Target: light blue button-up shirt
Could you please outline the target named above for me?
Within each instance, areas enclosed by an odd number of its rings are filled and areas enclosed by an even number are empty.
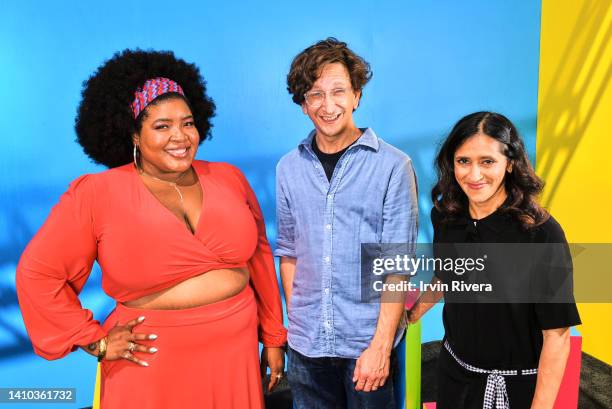
[[[288,343],[292,348],[309,357],[334,357],[357,358],[368,346],[374,334],[381,304],[361,302],[361,280],[360,253],[361,243],[416,243],[418,208],[416,181],[411,159],[403,152],[386,143],[369,128],[341,156],[329,181],[311,145],[314,131],[293,150],[284,156],[277,165],[276,187],[278,235],[275,256],[296,258],[296,267],[289,309]],[[398,337],[405,330],[403,321],[398,329]]]

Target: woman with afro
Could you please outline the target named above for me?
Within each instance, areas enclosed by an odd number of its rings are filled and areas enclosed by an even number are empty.
[[[24,252],[17,268],[16,285],[24,320],[36,353],[47,359],[58,359],[80,347],[97,358],[102,364],[101,408],[263,408],[257,340],[263,342],[262,365],[271,367],[270,389],[281,379],[286,331],[282,324],[282,311],[272,254],[266,237],[264,221],[255,196],[242,172],[228,164],[194,160],[198,147],[209,135],[215,107],[197,67],[177,58],[170,52],[122,51],[106,62],[85,82],[76,122],[77,139],[90,159],[111,168],[101,173],[84,175],[73,181]],[[116,307],[102,325],[79,302],[78,295],[90,273],[94,259],[101,265],[103,290],[117,302]]]

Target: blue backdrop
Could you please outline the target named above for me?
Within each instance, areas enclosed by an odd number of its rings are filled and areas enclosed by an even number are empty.
[[[540,15],[540,1],[505,2],[488,0],[421,2],[413,1],[381,2],[366,1],[326,2],[175,2],[147,1],[65,2],[0,1],[0,111],[4,119],[0,165],[2,179],[0,199],[0,387],[52,386],[77,387],[78,407],[91,404],[96,361],[81,351],[51,363],[33,355],[21,318],[14,289],[14,273],[20,254],[70,181],[82,174],[104,170],[90,162],[75,142],[74,118],[82,83],[105,59],[125,48],[172,50],[180,57],[199,65],[217,106],[212,140],[203,143],[197,156],[201,159],[230,162],[242,168],[253,186],[265,212],[270,240],[274,244],[274,176],[276,161],[306,136],[312,125],[286,92],[285,77],[292,58],[305,47],[329,35],[341,39],[370,62],[375,75],[365,89],[356,117],[358,127],[371,126],[379,136],[410,154],[415,164],[419,184],[420,242],[431,241],[429,192],[433,181],[432,160],[438,144],[459,117],[476,110],[494,110],[508,115],[518,126],[533,158],[535,151]],[[84,304],[102,320],[114,303],[100,291],[100,273],[97,266],[81,296]],[[423,341],[442,338],[440,307],[425,317]]]

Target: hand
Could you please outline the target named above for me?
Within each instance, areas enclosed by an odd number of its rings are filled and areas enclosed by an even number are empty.
[[[352,381],[356,383],[355,390],[368,392],[376,390],[384,385],[389,375],[390,369],[390,353],[381,348],[371,345],[367,349],[362,352],[356,363],[354,374]]]
[[[271,375],[268,387],[268,392],[270,392],[279,382],[282,377],[284,366],[284,349],[281,347],[264,347],[262,350],[260,367],[262,379],[266,374],[266,368],[269,367]]]
[[[413,305],[413,306],[407,313],[407,319],[410,324],[414,324],[418,322],[422,316],[422,313],[420,307],[419,309],[419,304],[418,302]]]
[[[107,350],[104,360],[111,360],[125,359],[143,366],[148,366],[148,363],[135,357],[132,352],[136,351],[146,353],[154,353],[158,350],[154,347],[148,347],[135,342],[145,340],[153,340],[158,337],[154,334],[146,334],[133,332],[134,327],[144,321],[145,317],[140,317],[126,323],[125,325],[120,325],[116,324],[107,334]]]

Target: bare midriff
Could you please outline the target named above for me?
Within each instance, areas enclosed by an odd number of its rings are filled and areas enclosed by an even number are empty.
[[[185,280],[171,287],[155,293],[144,296],[140,298],[122,303],[128,307],[146,309],[183,309],[196,307],[224,300],[238,294],[248,285],[249,279],[249,273],[247,267],[242,268],[220,269],[212,270],[202,274]]]

